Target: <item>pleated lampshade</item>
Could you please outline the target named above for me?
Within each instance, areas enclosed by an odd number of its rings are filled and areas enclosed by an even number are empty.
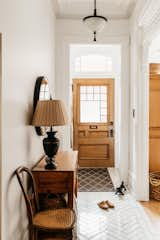
[[[43,101],[38,101],[37,104],[33,117],[32,121],[32,125],[35,126],[39,127],[40,126],[62,126],[67,124],[68,120],[67,115],[64,104],[61,100],[45,100]]]

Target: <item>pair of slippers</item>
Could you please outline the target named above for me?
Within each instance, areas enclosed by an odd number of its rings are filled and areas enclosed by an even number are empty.
[[[102,201],[99,203],[98,204],[99,207],[104,210],[108,210],[109,208],[113,208],[111,209],[115,208],[114,204],[108,200],[104,201]]]

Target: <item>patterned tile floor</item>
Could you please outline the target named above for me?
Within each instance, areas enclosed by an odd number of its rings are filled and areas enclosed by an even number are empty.
[[[114,189],[112,181],[107,169],[108,168],[85,168],[83,169],[79,169],[78,172],[78,191],[81,192],[109,192],[114,191]]]
[[[111,192],[103,193],[105,192],[87,192],[89,193],[80,192],[78,194],[77,209],[78,207],[77,228],[77,232],[74,239],[81,240],[156,240],[160,239],[160,237],[156,236],[152,227],[144,211],[140,205],[128,194],[121,198],[117,196]],[[101,210],[97,205],[97,203],[108,198],[111,201],[115,204],[115,209]]]

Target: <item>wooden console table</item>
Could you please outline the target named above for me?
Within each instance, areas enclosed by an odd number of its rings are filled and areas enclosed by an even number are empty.
[[[57,164],[57,169],[53,170],[46,170],[45,167],[46,162],[45,161],[45,157],[41,160],[33,167],[32,171],[35,181],[38,194],[63,193],[68,193],[68,206],[69,208],[73,208],[74,193],[77,197],[77,160],[78,162],[77,154],[78,156],[77,151],[73,151],[72,150],[68,151],[62,151],[57,154],[55,160]]]

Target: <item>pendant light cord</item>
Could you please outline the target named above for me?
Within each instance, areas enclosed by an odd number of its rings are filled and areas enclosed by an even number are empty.
[[[94,16],[98,15],[97,14],[96,4],[96,0],[94,0]]]
[[[96,4],[96,0],[94,0],[94,16],[98,15],[97,14]],[[93,35],[94,33],[94,37],[93,41],[96,42],[97,41],[96,36],[96,31],[94,31]]]
[[[94,0],[94,9],[96,9],[96,0]]]

